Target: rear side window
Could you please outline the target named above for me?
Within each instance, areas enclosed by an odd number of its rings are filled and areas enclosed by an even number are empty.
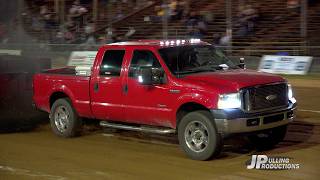
[[[129,73],[129,77],[135,77],[140,67],[144,67],[146,66],[148,67],[161,68],[161,66],[158,60],[154,54],[153,53],[153,52],[146,50],[135,50],[133,54],[133,56],[130,67]]]
[[[100,69],[100,75],[105,76],[120,76],[121,68],[125,53],[125,50],[107,50],[104,55]]]

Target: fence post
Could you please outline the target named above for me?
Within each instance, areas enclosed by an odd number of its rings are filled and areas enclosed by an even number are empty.
[[[97,19],[98,9],[98,0],[93,0],[93,13],[92,11],[93,15],[92,13],[93,17],[92,15],[94,21],[98,20]]]
[[[232,40],[233,42],[232,37],[232,1],[230,0],[226,0],[226,22],[227,26],[226,33],[227,36],[230,36],[230,43],[228,48],[229,54],[232,54]]]

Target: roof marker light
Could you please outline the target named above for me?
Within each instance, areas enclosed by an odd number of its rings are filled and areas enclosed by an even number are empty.
[[[190,43],[194,44],[195,43],[200,43],[202,41],[199,39],[192,39],[191,38]]]

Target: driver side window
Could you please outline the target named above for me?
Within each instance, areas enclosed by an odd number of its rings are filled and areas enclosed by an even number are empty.
[[[151,51],[147,50],[135,50],[133,54],[129,71],[129,77],[137,78],[137,73],[141,67],[148,67],[157,68],[161,68],[161,65],[155,55]]]

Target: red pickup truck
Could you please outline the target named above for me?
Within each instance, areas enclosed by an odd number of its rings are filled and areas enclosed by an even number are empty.
[[[235,64],[214,46],[193,38],[192,40],[175,40],[163,41],[151,40],[117,43],[102,46],[98,51],[93,66],[88,73],[78,73],[74,67],[68,67],[57,69],[52,69],[35,75],[33,81],[34,94],[33,98],[35,106],[39,109],[50,113],[50,120],[53,132],[60,136],[67,137],[75,137],[81,128],[81,118],[99,119],[101,126],[163,134],[168,133],[177,133],[180,145],[184,151],[190,158],[198,160],[206,160],[219,154],[223,146],[223,138],[233,134],[246,134],[249,140],[259,148],[271,147],[279,142],[285,137],[287,124],[295,118],[294,111],[296,107],[296,101],[293,95],[291,87],[286,80],[279,76],[245,69],[243,64]]]

